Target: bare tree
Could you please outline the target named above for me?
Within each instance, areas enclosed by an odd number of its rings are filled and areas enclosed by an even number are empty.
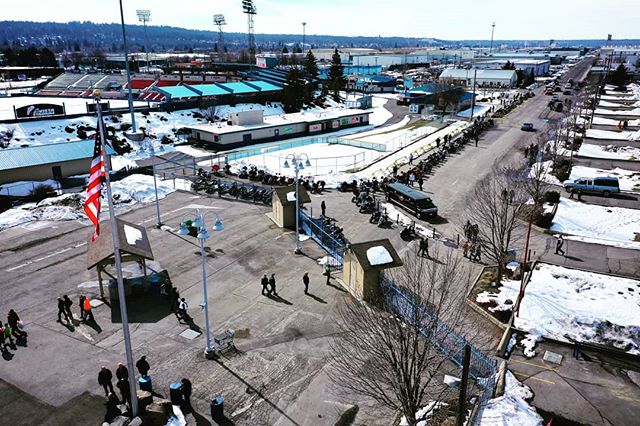
[[[517,231],[519,224],[517,220],[520,207],[527,199],[523,183],[525,179],[518,169],[507,167],[494,167],[493,171],[478,182],[467,199],[467,204],[463,216],[471,225],[477,225],[476,241],[483,249],[483,253],[489,259],[497,264],[497,283],[500,285],[509,251],[521,236]]]
[[[213,105],[204,110],[204,111],[203,115],[206,120],[211,123],[214,123],[219,120],[217,115],[219,109],[217,105]]]
[[[331,344],[333,366],[329,373],[331,380],[343,391],[373,399],[382,405],[404,415],[409,425],[416,425],[415,413],[430,402],[433,408],[425,415],[433,419],[435,409],[440,401],[456,399],[458,391],[453,391],[442,384],[443,373],[456,369],[436,346],[435,341],[442,343],[452,331],[470,330],[475,328],[464,323],[468,317],[464,315],[464,298],[470,279],[456,251],[447,249],[443,256],[439,256],[438,250],[433,251],[432,256],[441,260],[432,260],[410,253],[404,258],[404,265],[389,275],[397,285],[395,292],[383,289],[380,298],[371,305],[354,301],[346,302],[338,307],[337,324],[337,333]],[[443,329],[442,323],[448,324],[449,329]]]
[[[526,177],[522,182],[525,191],[532,199],[535,207],[543,204],[544,194],[549,187],[548,179],[552,170],[553,160],[549,161],[545,161],[542,148],[546,142],[546,137],[544,134],[539,134],[533,139],[537,148],[537,154],[533,164],[529,167],[525,166],[522,171],[523,177]],[[553,155],[558,155],[556,150]]]

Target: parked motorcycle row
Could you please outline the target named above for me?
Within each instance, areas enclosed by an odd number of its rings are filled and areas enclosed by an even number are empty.
[[[191,189],[196,192],[204,192],[211,195],[216,194],[220,197],[224,196],[258,203],[271,204],[273,190],[272,188],[251,184],[247,184],[239,182],[221,179],[214,174],[207,172],[199,168],[195,179],[191,185]]]
[[[344,235],[344,228],[338,226],[334,218],[326,217],[321,217],[322,222],[321,227],[325,234],[335,240],[338,244],[342,246],[347,245],[347,240]],[[330,241],[323,241],[323,244],[328,247],[332,245]],[[324,235],[322,238],[324,239]]]

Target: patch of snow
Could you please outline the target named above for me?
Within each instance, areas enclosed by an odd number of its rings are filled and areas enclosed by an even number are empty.
[[[307,235],[303,234],[299,234],[299,241],[302,242],[303,242],[310,239],[311,238]]]
[[[340,262],[335,258],[331,256],[325,256],[321,258],[320,258],[317,260],[319,265],[324,265],[328,263],[331,264],[336,264]]]
[[[586,129],[586,137],[595,139],[616,140],[624,140],[635,141],[640,140],[640,132],[632,131],[615,131],[595,129]]]
[[[542,335],[535,333],[529,333],[522,339],[520,343],[523,348],[523,354],[528,358],[533,358],[536,354],[535,349],[536,343],[542,340]]]
[[[636,117],[640,117],[640,108],[636,108],[631,110],[614,110],[602,108],[596,108],[593,114],[608,116],[623,116]]]
[[[621,120],[604,118],[605,117],[597,117],[597,116],[593,118],[592,124],[597,125],[603,125],[616,126],[621,125]],[[635,127],[640,126],[640,119],[636,119],[638,120],[629,120],[628,124],[629,126],[633,126]]]
[[[388,264],[393,262],[393,258],[386,248],[381,246],[373,246],[368,249],[366,253],[369,263],[373,266]]]
[[[563,185],[556,177],[551,174],[553,161],[549,160],[550,161],[538,162],[534,163],[531,167],[529,173],[529,178],[534,179],[540,179],[545,182],[549,184],[556,185]]]
[[[541,426],[543,421],[542,417],[535,411],[535,409],[520,398],[508,395],[504,395],[498,398],[491,399],[482,410],[479,421],[481,426]]]
[[[494,312],[511,311],[514,307],[520,292],[521,280],[511,280],[503,279],[500,286],[496,288],[497,292],[493,291],[486,291],[479,293],[476,297],[476,302],[480,304],[493,304],[494,306],[488,308],[489,311]]]
[[[1,213],[0,214],[0,231],[16,226],[33,221],[37,220],[37,216],[33,212],[19,208],[13,208]]]
[[[561,197],[557,211],[550,228],[551,231],[578,237],[583,237],[597,241],[602,244],[625,248],[640,249],[640,241],[634,240],[640,231],[640,210],[617,207],[611,207],[586,204]]]
[[[416,424],[416,426],[427,426],[428,422],[432,416],[435,411],[442,407],[446,407],[448,405],[443,402],[429,401],[426,406],[416,412],[415,419],[419,421]],[[409,426],[405,416],[402,416],[399,426]]]
[[[517,342],[517,335],[516,333],[512,333],[506,347],[504,356],[507,357],[511,352],[515,346]]]
[[[137,242],[142,240],[142,232],[138,229],[125,224],[124,226],[124,230],[127,243],[134,246],[138,243]]]
[[[292,202],[296,201],[296,194],[293,190],[292,192],[288,192],[286,195],[287,201]]]
[[[155,195],[153,177],[147,175],[133,174],[119,181],[113,182],[111,185],[115,203],[120,204],[147,203],[155,201]],[[158,198],[161,199],[175,190],[169,182],[157,179]]]
[[[583,143],[578,151],[578,155],[583,157],[612,159],[631,160],[636,160],[640,159],[640,148],[637,148],[629,146],[623,146],[625,147],[611,145],[605,146],[595,145]]]
[[[530,388],[518,381],[514,375],[511,371],[507,370],[505,376],[505,389],[504,393],[513,396],[520,398],[526,401],[533,399],[534,395]]]

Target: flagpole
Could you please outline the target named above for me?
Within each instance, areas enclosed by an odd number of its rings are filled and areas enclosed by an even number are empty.
[[[102,152],[105,157],[104,165],[105,171],[105,183],[107,195],[107,199],[110,215],[111,232],[112,236],[119,302],[127,363],[129,379],[130,394],[132,417],[136,417],[138,412],[137,390],[136,388],[134,364],[133,359],[129,329],[128,317],[123,280],[121,260],[120,245],[110,182],[110,165],[106,148],[104,126],[100,101],[100,91],[96,90],[94,94],[96,102],[96,108],[98,116],[98,125]]]

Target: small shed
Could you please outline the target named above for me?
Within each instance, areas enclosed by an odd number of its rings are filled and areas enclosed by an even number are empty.
[[[295,196],[296,192],[295,185],[285,187],[277,188],[273,191],[272,202],[272,209],[273,219],[280,227],[287,228],[291,228],[295,229],[296,217],[296,210],[295,212],[296,200]],[[300,206],[311,201],[310,197],[303,185],[299,185],[300,201]]]
[[[380,294],[379,288],[380,272],[386,269],[402,266],[403,262],[391,243],[388,239],[380,239],[380,240],[351,244],[348,248],[345,253],[343,264],[343,281],[347,287],[347,290],[355,297],[360,300],[369,301],[375,300]]]
[[[153,260],[153,254],[151,249],[151,245],[144,227],[139,225],[116,218],[122,263],[133,262],[139,264],[145,276],[147,271],[146,264],[146,260]],[[116,280],[115,271],[111,274],[106,268],[115,264],[114,249],[112,237],[110,220],[101,223],[101,233],[95,241],[89,240],[88,244],[87,261],[87,270],[96,267],[98,275],[98,279],[100,287],[100,295],[103,300],[104,296],[102,273]]]

